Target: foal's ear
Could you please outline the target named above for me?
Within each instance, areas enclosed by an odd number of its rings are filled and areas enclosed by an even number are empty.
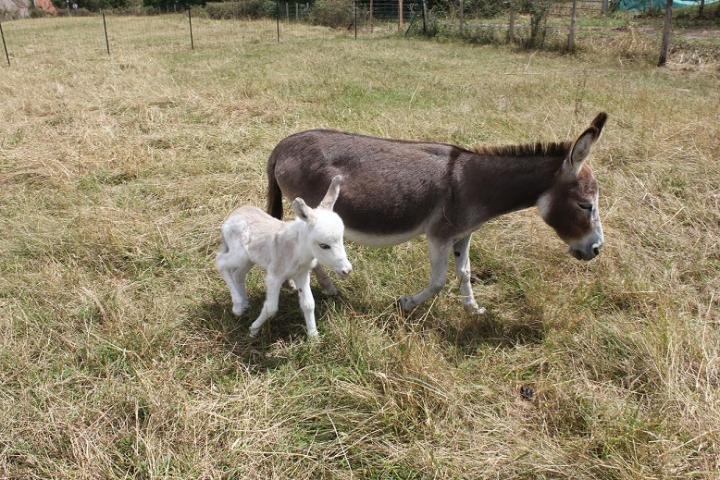
[[[313,220],[314,216],[311,208],[307,206],[303,199],[298,197],[294,200],[292,204],[292,208],[297,217],[303,221],[310,223]]]
[[[580,171],[582,164],[589,155],[592,146],[600,137],[602,130],[607,119],[607,114],[604,112],[600,112],[591,123],[591,126],[584,131],[572,145],[565,167],[568,170],[576,174]]]
[[[320,203],[318,207],[325,209],[332,210],[337,199],[338,198],[343,177],[340,175],[335,175],[332,179],[329,187],[323,199]]]

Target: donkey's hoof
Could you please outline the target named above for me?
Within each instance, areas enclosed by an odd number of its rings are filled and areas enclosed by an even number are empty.
[[[312,340],[318,340],[319,338],[319,334],[317,330],[315,329],[316,330],[308,331],[307,334],[309,339]]]
[[[258,328],[252,328],[252,326],[249,330],[249,334],[251,338],[255,338],[258,336],[260,329]]]
[[[411,296],[402,296],[399,300],[399,304],[402,310],[406,313],[407,313],[414,309],[417,305]]]
[[[232,308],[232,311],[233,315],[238,316],[238,317],[242,315],[247,305],[243,304],[234,304]]]
[[[321,291],[324,295],[329,296],[337,296],[339,292],[337,288],[333,285],[331,283],[331,285],[323,287],[321,287]]]
[[[292,291],[296,291],[297,289],[297,287],[293,279],[288,279],[286,284],[288,288]]]
[[[465,304],[464,307],[467,313],[471,315],[483,315],[487,312],[485,307],[480,307],[476,304],[474,303],[472,304]]]

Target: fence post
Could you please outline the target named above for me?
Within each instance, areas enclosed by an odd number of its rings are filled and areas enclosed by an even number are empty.
[[[192,25],[191,8],[192,7],[188,6],[188,14],[189,26],[190,36],[191,46],[191,50],[194,50],[194,42]]]
[[[510,4],[510,13],[508,29],[508,43],[512,44],[514,41],[514,31],[516,12],[516,7],[515,2],[511,0],[509,6]]]
[[[609,1],[607,0],[602,0],[602,13],[607,13],[609,8]]]
[[[286,1],[285,3],[286,9],[286,20],[289,24],[290,21],[289,12],[289,2]]]
[[[369,0],[369,23],[370,33],[373,33],[373,0]]]
[[[10,63],[9,56],[4,36],[4,33],[2,29],[2,24],[0,21],[0,37],[2,37],[2,41],[5,54],[7,63],[9,67],[11,65]]]
[[[459,10],[460,28],[460,34],[463,35],[464,33],[464,1],[460,0],[459,6],[460,12]]]
[[[422,0],[422,12],[423,30],[423,34],[427,36],[426,16],[426,1]]]
[[[404,27],[403,11],[403,0],[398,0],[399,20],[399,28],[398,26],[399,31],[402,31],[403,25]]]
[[[356,0],[353,0],[353,15],[354,33],[354,37],[356,41],[357,39],[357,5]]]
[[[299,20],[299,6],[297,2],[295,2],[295,17],[297,23]]]
[[[106,47],[106,49],[108,56],[110,56],[110,52],[108,36],[106,22],[105,14],[102,10],[102,15],[104,31]]]
[[[277,35],[277,42],[280,43],[280,14],[281,16],[280,9],[280,0],[276,0],[276,15]]]
[[[672,27],[672,6],[673,0],[667,0],[666,7],[666,13],[664,26],[662,40],[661,50],[658,65],[660,67],[666,65],[669,47],[670,35]]]
[[[568,50],[573,51],[575,47],[575,38],[576,18],[577,0],[573,0],[572,3],[571,19],[569,32],[568,35]]]

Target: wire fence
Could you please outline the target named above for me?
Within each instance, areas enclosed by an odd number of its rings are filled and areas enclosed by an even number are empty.
[[[192,49],[221,44],[227,40],[226,36],[215,33],[213,27],[218,22],[237,24],[233,38],[237,41],[252,43],[265,42],[291,42],[299,39],[348,37],[361,38],[389,35],[455,36],[472,41],[533,43],[529,46],[542,48],[547,37],[552,35],[569,49],[573,49],[579,28],[589,31],[611,27],[584,22],[580,28],[578,20],[602,16],[608,10],[608,0],[574,0],[559,2],[545,0],[542,15],[527,9],[527,1],[521,9],[517,0],[509,0],[490,17],[486,11],[466,7],[464,0],[433,1],[429,0],[314,0],[310,1],[272,0],[239,0],[230,2],[211,2],[202,7],[187,8],[184,12],[169,15],[177,21],[183,15],[186,23],[187,47]],[[98,22],[102,27],[102,38],[106,53],[111,55],[118,34],[109,34],[115,17],[101,12]],[[0,22],[0,32],[7,64],[11,64],[13,52],[6,42],[7,33]],[[127,41],[138,42],[152,42],[157,32],[147,32],[142,37]],[[177,4],[172,4],[170,11],[177,10]]]

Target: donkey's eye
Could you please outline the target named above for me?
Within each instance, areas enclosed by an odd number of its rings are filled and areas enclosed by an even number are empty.
[[[319,243],[320,248],[327,250],[331,248],[330,245],[323,243]]]
[[[586,210],[590,211],[594,208],[593,207],[592,203],[579,203],[578,206],[583,209]]]

